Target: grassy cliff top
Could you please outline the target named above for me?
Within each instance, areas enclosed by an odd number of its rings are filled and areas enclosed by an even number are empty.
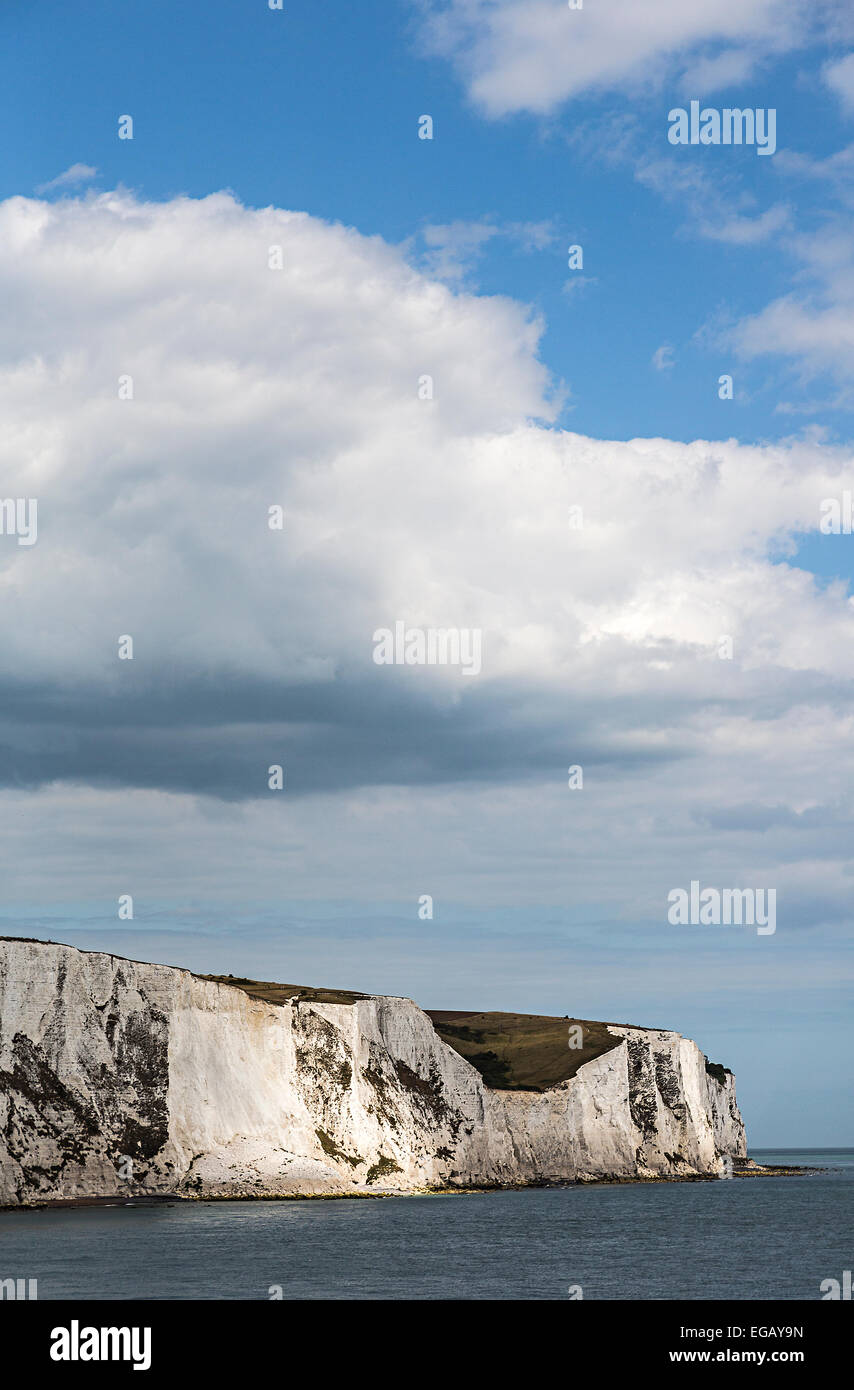
[[[544,1091],[574,1076],[581,1065],[617,1046],[621,1040],[607,1031],[606,1023],[556,1017],[510,1013],[426,1010],[439,1036],[478,1071],[491,1089]],[[369,996],[352,991],[308,987],[223,975],[203,975],[198,978],[243,989],[250,996],[276,1005],[294,1000],[347,1005]],[[581,1047],[569,1047],[570,1028],[581,1028]]]
[[[581,1065],[620,1045],[621,1038],[608,1032],[608,1024],[565,1017],[531,1015],[515,1013],[425,1010],[440,1038],[477,1069],[490,1089],[544,1091],[574,1076]],[[342,989],[311,987],[225,975],[197,974],[197,978],[241,989],[251,997],[279,1006],[295,999],[348,1006],[371,995]],[[31,938],[0,935],[0,940],[38,945],[67,945]],[[725,1085],[727,1068],[706,1062],[708,1072]],[[581,1047],[569,1047],[570,1028],[581,1028]]]
[[[336,989],[316,988],[298,985],[259,981],[228,975],[198,975],[197,978],[239,988],[252,997],[274,1004],[284,1004],[296,998],[310,1002],[351,1005],[358,1000],[371,997],[358,992]]]
[[[494,1089],[543,1091],[573,1077],[580,1066],[619,1045],[621,1038],[608,1032],[605,1023],[558,1017],[494,1012],[427,1011],[439,1036],[479,1071],[487,1085]],[[581,1047],[569,1047],[570,1031],[573,1026],[580,1029]]]

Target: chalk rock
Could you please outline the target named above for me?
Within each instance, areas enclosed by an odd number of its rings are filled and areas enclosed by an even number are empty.
[[[720,1174],[724,1158],[747,1155],[732,1074],[712,1075],[698,1046],[674,1032],[611,1027],[616,1045],[579,1068],[575,1076],[543,1092],[490,1090],[475,1068],[439,1037],[429,1017],[410,999],[376,996],[341,1005],[306,1001],[272,1004],[182,970],[46,943],[0,939],[0,1204],[19,1205],[57,1199],[168,1193],[198,1196],[332,1195],[621,1178]]]

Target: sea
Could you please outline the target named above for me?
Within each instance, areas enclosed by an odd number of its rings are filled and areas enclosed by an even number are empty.
[[[582,1186],[468,1194],[287,1201],[182,1202],[0,1212],[0,1279],[35,1280],[38,1300],[558,1300],[821,1300],[821,1284],[854,1269],[854,1149],[750,1151],[758,1163],[819,1168],[822,1172],[701,1182]]]

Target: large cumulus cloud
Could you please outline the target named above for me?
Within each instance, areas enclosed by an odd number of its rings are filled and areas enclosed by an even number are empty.
[[[737,834],[739,869],[786,873],[805,902],[818,858],[825,902],[841,900],[850,806],[837,755],[849,738],[854,612],[845,591],[777,559],[797,532],[817,528],[821,501],[845,486],[846,451],[797,442],[755,449],[724,442],[596,441],[551,428],[555,387],[536,356],[540,325],[515,302],[455,293],[411,268],[398,249],[301,214],[243,208],[229,195],[148,205],[123,192],[50,204],[15,198],[0,206],[0,286],[11,309],[0,331],[1,495],[39,498],[39,539],[31,548],[0,537],[0,780],[31,841],[61,822],[75,796],[108,857],[118,825],[125,858],[169,856],[176,824],[217,876],[222,838],[251,847],[254,881],[270,888],[275,842],[294,855],[290,887],[306,891],[320,868],[342,893],[357,894],[381,842],[394,847],[383,888],[398,891],[427,859],[452,892],[468,881],[561,899],[569,864],[584,896],[655,904],[688,863],[731,866]],[[470,680],[453,669],[376,667],[372,633],[394,623],[484,629],[484,671]],[[285,765],[286,795],[271,797],[265,781],[269,763]],[[567,764],[585,766],[584,793],[566,790]],[[133,635],[134,661],[117,660],[119,635]],[[133,375],[134,400],[119,400],[118,378]],[[268,529],[269,506],[283,507],[283,530]],[[434,400],[418,399],[423,375],[434,378]],[[269,269],[269,247],[282,246],[282,270]],[[732,637],[733,660],[718,657],[721,636]],[[340,847],[330,863],[323,826]]]

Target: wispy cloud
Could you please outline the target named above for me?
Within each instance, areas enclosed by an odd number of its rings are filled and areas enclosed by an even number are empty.
[[[804,44],[823,20],[814,7],[796,0],[718,0],[714,6],[700,0],[594,0],[574,11],[565,3],[526,0],[423,0],[422,43],[428,51],[450,59],[466,84],[470,98],[492,119],[520,111],[547,114],[581,95],[654,87],[686,70],[707,89],[743,79],[760,60]],[[830,0],[834,10],[842,0]]]
[[[470,276],[489,242],[500,239],[526,254],[547,249],[555,243],[557,235],[553,221],[499,223],[486,218],[476,221],[459,220],[448,224],[429,224],[422,228],[420,235],[425,249],[420,262],[427,273],[447,283],[460,284]]]
[[[37,186],[36,193],[42,194],[60,189],[76,187],[93,179],[97,176],[98,171],[96,167],[80,163],[75,163],[53,179]]]
[[[667,201],[681,205],[686,219],[685,229],[708,239],[735,245],[755,245],[770,239],[787,228],[791,219],[791,210],[787,203],[777,202],[761,212],[756,210],[757,199],[751,192],[740,188],[736,180],[714,179],[696,165],[682,166],[673,158],[643,156],[635,162],[635,178]]]
[[[824,66],[822,73],[826,85],[837,95],[846,113],[854,115],[854,53],[850,53],[841,59],[829,63]]]

